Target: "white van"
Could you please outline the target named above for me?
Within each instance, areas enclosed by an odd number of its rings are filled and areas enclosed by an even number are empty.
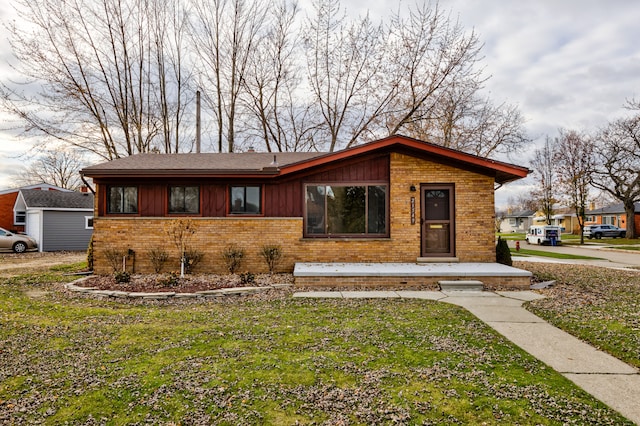
[[[529,227],[526,236],[526,242],[529,244],[536,244],[540,245],[542,244],[557,245],[561,244],[561,230],[559,226],[545,225],[535,225]]]

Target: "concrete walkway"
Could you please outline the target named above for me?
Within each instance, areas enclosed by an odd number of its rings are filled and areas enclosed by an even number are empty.
[[[294,298],[408,298],[434,300],[458,305],[466,309],[517,345],[568,378],[581,388],[640,426],[640,404],[637,399],[640,394],[640,372],[633,367],[587,344],[551,325],[522,307],[523,302],[544,297],[531,291],[476,292],[452,291],[448,292],[438,291],[311,291],[294,293]]]

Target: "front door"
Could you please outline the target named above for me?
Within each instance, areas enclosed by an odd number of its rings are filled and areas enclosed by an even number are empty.
[[[422,257],[451,257],[455,256],[454,243],[454,184],[423,184],[421,187],[421,223]]]

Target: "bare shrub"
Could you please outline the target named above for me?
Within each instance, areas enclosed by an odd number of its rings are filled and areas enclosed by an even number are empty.
[[[106,249],[105,252],[105,256],[109,264],[112,268],[114,273],[118,272],[122,269],[123,261],[122,263],[124,257],[127,256],[127,251],[114,249]]]
[[[234,244],[228,244],[224,249],[222,253],[223,258],[226,266],[229,273],[233,274],[237,272],[241,265],[244,257],[244,249],[241,248]]]
[[[149,258],[152,264],[155,273],[161,273],[163,267],[169,257],[168,253],[164,249],[160,248],[154,248],[149,251]]]
[[[262,246],[260,254],[263,258],[267,264],[270,273],[273,274],[276,268],[281,261],[283,257],[283,251],[281,246],[276,244],[266,245]]]

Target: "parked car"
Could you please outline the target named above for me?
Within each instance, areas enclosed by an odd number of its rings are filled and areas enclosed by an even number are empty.
[[[626,229],[619,228],[613,225],[597,224],[599,225],[591,225],[585,226],[582,235],[590,239],[594,238],[599,239],[603,237],[611,237],[615,238],[617,237],[624,238],[626,235]]]
[[[27,235],[13,233],[2,228],[0,228],[0,251],[10,250],[16,253],[22,253],[29,250],[33,250],[37,249],[37,244],[35,240]]]

